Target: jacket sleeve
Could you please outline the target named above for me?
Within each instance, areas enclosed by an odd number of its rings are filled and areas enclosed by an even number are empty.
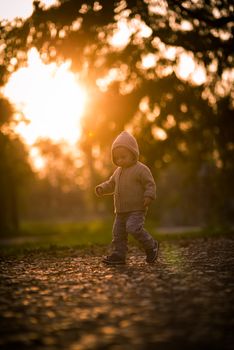
[[[97,188],[101,188],[103,191],[103,195],[110,195],[114,193],[115,185],[115,180],[116,170],[111,177],[106,181],[102,183],[97,186],[96,187],[96,191],[97,189]]]
[[[153,200],[156,199],[156,185],[153,177],[151,172],[149,168],[145,166],[142,170],[141,173],[141,182],[144,189],[144,197],[149,197],[153,199]]]

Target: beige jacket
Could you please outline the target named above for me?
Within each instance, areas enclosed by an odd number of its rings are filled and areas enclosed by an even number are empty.
[[[118,213],[145,210],[143,203],[145,197],[156,198],[156,185],[150,170],[147,166],[137,160],[139,156],[139,151],[137,143],[133,136],[124,131],[117,137],[112,146],[112,150],[119,146],[123,146],[131,150],[136,157],[136,163],[127,168],[118,167],[110,178],[96,187],[102,187],[103,193],[104,195],[114,194],[114,198],[115,212]]]

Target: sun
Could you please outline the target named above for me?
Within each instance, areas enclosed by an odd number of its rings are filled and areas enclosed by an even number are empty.
[[[4,95],[15,105],[17,110],[25,116],[27,123],[23,121],[17,125],[15,131],[20,134],[26,144],[32,145],[40,138],[48,138],[56,142],[64,141],[71,145],[76,143],[80,136],[81,130],[80,125],[80,121],[85,109],[87,96],[86,92],[79,83],[74,73],[69,70],[69,63],[66,62],[59,66],[54,63],[46,65],[41,61],[39,54],[36,49],[31,49],[28,54],[28,66],[20,69],[12,75],[3,91]]]

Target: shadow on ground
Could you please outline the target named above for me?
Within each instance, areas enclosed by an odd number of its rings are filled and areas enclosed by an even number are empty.
[[[95,349],[127,350],[156,349],[160,350],[183,349],[231,349],[234,342],[233,330],[234,326],[233,312],[234,296],[233,292],[234,250],[234,239],[231,237],[209,239],[188,239],[162,242],[157,264],[146,265],[143,253],[135,247],[130,248],[127,266],[115,267],[107,267],[101,263],[102,248],[94,248],[87,251],[76,249],[68,249],[29,252],[19,256],[1,256],[0,313],[0,345],[1,349],[17,349],[76,350]]]

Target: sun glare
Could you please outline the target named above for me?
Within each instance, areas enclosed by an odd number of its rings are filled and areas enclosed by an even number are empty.
[[[21,122],[17,125],[16,130],[23,138],[28,145],[32,145],[38,138],[48,138],[54,141],[65,141],[70,144],[74,144],[78,139],[80,135],[80,120],[85,107],[86,95],[84,90],[79,84],[75,76],[69,69],[69,64],[65,63],[59,66],[54,63],[47,65],[43,64],[36,49],[31,49],[28,54],[28,67],[20,69],[12,75],[9,81],[3,91],[4,95],[15,105],[17,110],[23,113],[29,123]]]

